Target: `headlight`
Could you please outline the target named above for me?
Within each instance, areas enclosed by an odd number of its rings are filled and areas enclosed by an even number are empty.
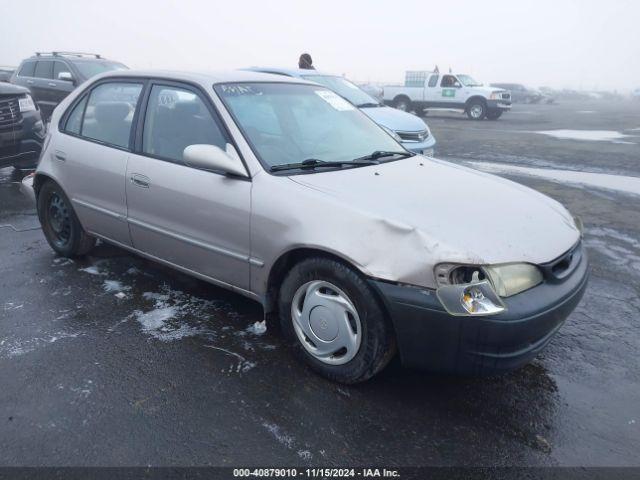
[[[19,99],[19,108],[21,113],[23,113],[36,110],[36,107],[34,102],[32,98],[29,94],[26,94],[25,97]]]
[[[498,313],[506,309],[499,297],[509,297],[534,287],[543,281],[542,273],[535,265],[522,263],[486,266],[478,266],[443,263],[436,266],[434,270],[436,280],[438,287],[438,296],[449,313],[456,315],[465,315],[459,310],[461,306],[470,315],[491,314]],[[477,311],[472,311],[467,308],[469,302],[477,307]],[[475,290],[470,288],[474,286],[478,288]],[[459,298],[455,299],[456,294]],[[468,293],[469,297],[465,297]]]
[[[579,216],[575,216],[573,217],[575,225],[579,232],[581,237],[583,236],[584,232],[584,225],[582,220]]]
[[[397,141],[397,142],[402,143],[402,140],[400,136],[394,131],[384,126],[382,126],[383,129]]]
[[[498,295],[502,297],[509,297],[522,292],[542,283],[543,279],[542,274],[536,266],[530,264],[521,263],[517,264],[509,264],[483,267]]]
[[[502,93],[504,92],[495,92],[490,94],[490,99],[493,100],[500,100],[502,97]]]

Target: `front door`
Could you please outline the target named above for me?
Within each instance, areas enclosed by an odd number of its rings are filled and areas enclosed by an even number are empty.
[[[210,102],[199,90],[186,85],[170,83],[153,84],[149,92],[146,109],[141,119],[144,124],[136,142],[137,153],[132,154],[128,163],[126,188],[128,209],[128,218],[133,246],[140,251],[207,277],[245,290],[249,289],[250,273],[250,213],[251,181],[186,166],[183,160],[183,151],[188,145],[201,144],[216,145],[224,150],[229,140],[218,116]]]

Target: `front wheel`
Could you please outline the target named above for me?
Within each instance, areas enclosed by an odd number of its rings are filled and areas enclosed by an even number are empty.
[[[57,184],[52,181],[48,181],[41,187],[37,201],[37,207],[39,219],[46,239],[54,251],[63,256],[68,257],[80,256],[86,254],[94,247],[96,240],[84,231],[74,211],[68,198]]]
[[[282,330],[287,340],[298,356],[316,372],[333,381],[349,384],[365,381],[384,368],[395,354],[395,340],[392,328],[375,293],[360,274],[339,261],[319,257],[305,260],[293,267],[284,280],[279,297],[279,311]]]
[[[486,117],[490,120],[496,120],[500,118],[503,112],[501,111],[503,110],[490,110],[489,112],[488,110]]]
[[[466,111],[469,118],[473,120],[481,120],[485,118],[486,114],[486,106],[484,102],[480,100],[473,100],[468,106]]]

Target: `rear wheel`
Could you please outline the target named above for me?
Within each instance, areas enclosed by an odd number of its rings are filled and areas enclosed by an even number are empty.
[[[474,100],[470,102],[467,108],[466,112],[469,118],[473,120],[481,120],[485,118],[487,111],[486,105],[484,101],[477,99],[479,100]]]
[[[411,101],[406,97],[402,96],[395,98],[393,104],[394,108],[395,108],[402,111],[409,112],[411,108]]]
[[[503,110],[490,110],[489,112],[488,110],[486,117],[490,120],[496,120],[500,118],[503,112],[501,111]]]
[[[339,261],[320,257],[305,260],[293,267],[284,280],[279,296],[279,307],[281,326],[288,342],[300,358],[319,374],[333,381],[350,384],[364,381],[372,377],[388,363],[395,353],[395,341],[392,328],[374,292],[361,275]]]
[[[67,257],[80,256],[89,252],[94,246],[96,241],[94,237],[89,236],[82,228],[69,200],[60,187],[54,181],[48,181],[41,187],[38,197],[37,205],[39,219],[46,239],[54,251],[63,256]]]

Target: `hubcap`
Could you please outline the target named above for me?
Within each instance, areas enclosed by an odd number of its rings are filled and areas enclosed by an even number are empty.
[[[356,308],[346,294],[334,285],[324,281],[311,281],[299,287],[293,298],[291,310],[293,326],[297,336],[306,351],[324,363],[332,365],[339,365],[347,363],[354,358],[360,347],[362,334],[361,323]]]
[[[55,244],[63,248],[69,241],[71,237],[71,225],[68,208],[64,200],[54,192],[49,199],[48,214],[49,223]]]
[[[396,108],[402,111],[406,111],[408,107],[406,102],[402,101],[400,101],[397,105],[397,107]]]
[[[474,118],[478,118],[482,115],[483,111],[483,107],[480,105],[476,105],[478,104],[471,106],[471,114]]]

